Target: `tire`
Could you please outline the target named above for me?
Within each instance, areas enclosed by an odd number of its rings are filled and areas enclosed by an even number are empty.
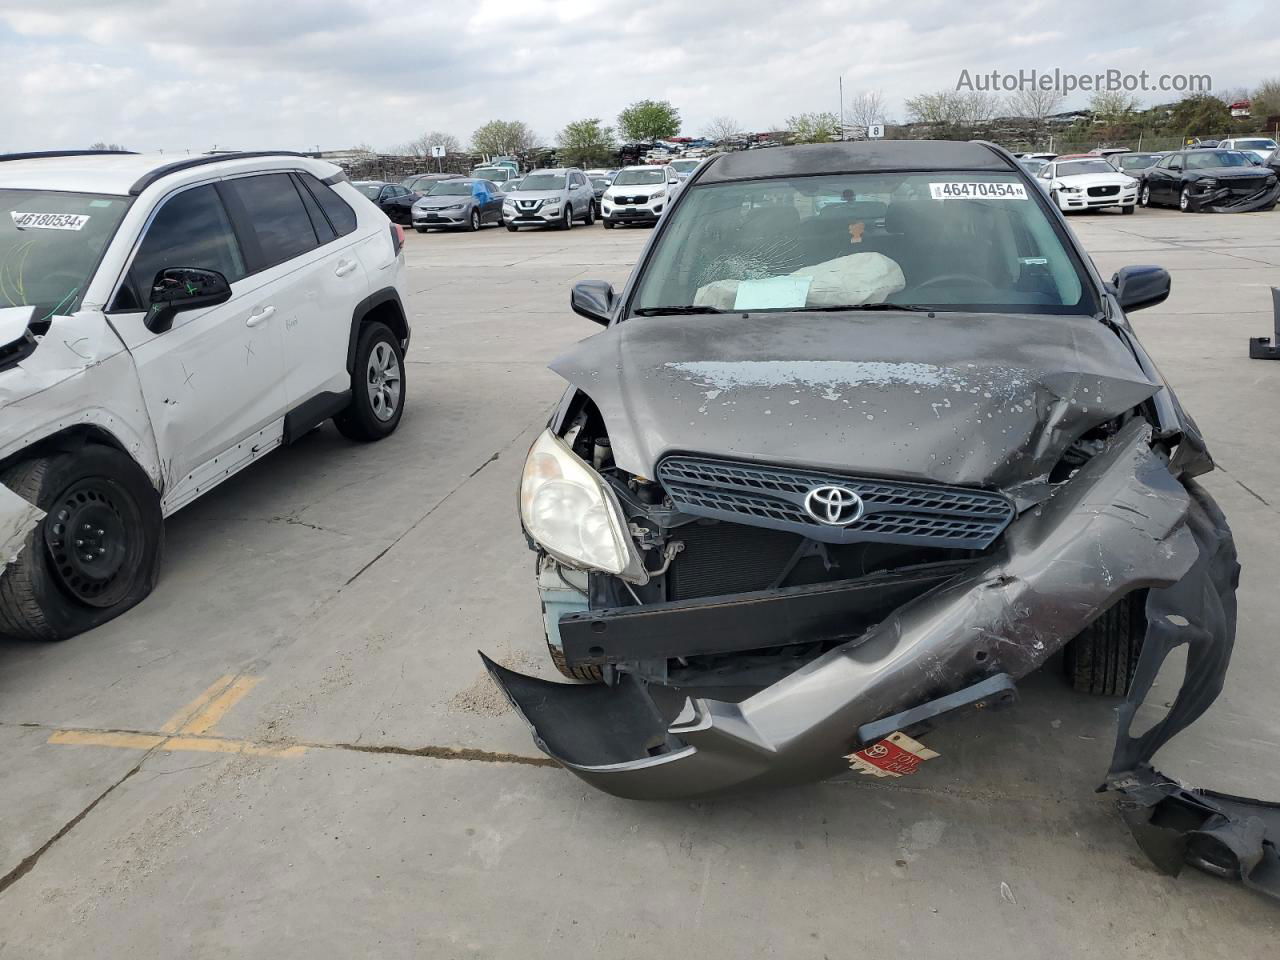
[[[416,231],[421,234],[425,234],[429,232],[429,227],[420,226],[415,228]]]
[[[473,209],[469,220],[468,227],[469,232],[478,232],[482,225],[479,211]]]
[[[334,419],[335,426],[347,438],[359,441],[376,441],[390,435],[397,428],[403,413],[405,398],[404,359],[400,344],[390,329],[380,322],[371,322],[360,331],[352,376],[352,398],[349,407]]]
[[[513,224],[507,224],[506,229],[510,232],[514,233],[518,232],[518,227]]]
[[[129,456],[107,445],[87,444],[77,450],[56,452],[14,463],[0,473],[0,481],[47,514],[27,536],[19,557],[0,573],[0,635],[23,640],[59,641],[74,636],[119,616],[147,597],[157,582],[163,549],[163,520],[159,495],[142,469]],[[89,536],[75,538],[76,531],[85,531]],[[69,553],[82,548],[86,554]]]
[[[1141,652],[1146,628],[1145,610],[1146,590],[1139,590],[1125,596],[1099,617],[1065,647],[1064,664],[1067,676],[1076,692],[1106,696],[1123,696],[1127,691]]]
[[[1194,204],[1191,198],[1189,188],[1183,186],[1179,199],[1179,207],[1180,211],[1186,213],[1195,212]]]
[[[603,678],[602,668],[596,665],[570,666],[566,663],[563,650],[553,645],[548,638],[547,643],[548,652],[553,664],[559,673],[568,678],[591,683],[603,683]]]
[[[1151,205],[1150,192],[1150,185],[1144,182],[1141,188],[1139,202],[1141,206],[1148,207]]]
[[[616,225],[614,222],[606,218],[601,220],[605,229],[614,229]]]
[[[563,214],[562,221],[559,225],[559,229],[567,231],[571,230],[573,226],[573,212],[571,204],[567,205]]]
[[[1136,208],[1136,204],[1131,204],[1122,206],[1122,213],[1126,215],[1131,215],[1135,213]]]
[[[584,225],[589,227],[594,225],[595,219],[595,213],[594,204],[589,204],[586,213],[584,220]]]

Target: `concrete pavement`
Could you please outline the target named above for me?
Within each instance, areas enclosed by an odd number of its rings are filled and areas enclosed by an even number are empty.
[[[242,474],[169,521],[165,570],[155,596],[117,621],[63,645],[0,644],[0,958],[77,957],[647,957],[1035,957],[1270,956],[1280,925],[1275,904],[1192,870],[1173,881],[1152,870],[1105,797],[1093,795],[1110,753],[1113,701],[1077,697],[1049,672],[1030,681],[1018,708],[937,731],[928,744],[943,755],[909,783],[842,782],[709,803],[640,805],[597,794],[544,760],[481,670],[478,647],[523,670],[552,675],[543,651],[531,565],[513,508],[522,456],[562,391],[545,362],[597,328],[567,310],[569,284],[588,277],[623,282],[648,232],[597,228],[545,233],[409,234],[407,247],[416,318],[408,365],[409,406],[398,434],[376,446],[352,446],[328,426]],[[1105,274],[1127,263],[1163,263],[1175,276],[1169,302],[1134,316],[1140,335],[1203,429],[1222,468],[1207,480],[1233,522],[1244,568],[1239,642],[1226,690],[1211,712],[1156,758],[1166,773],[1229,792],[1280,799],[1280,714],[1276,714],[1280,475],[1271,427],[1280,404],[1280,364],[1247,360],[1247,337],[1270,332],[1270,284],[1280,285],[1279,214],[1200,216],[1147,211],[1074,217],[1073,226]]]

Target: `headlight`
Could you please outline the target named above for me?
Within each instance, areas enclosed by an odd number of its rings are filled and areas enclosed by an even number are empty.
[[[1124,189],[1129,190],[1136,189],[1139,185],[1139,180],[1131,178],[1129,182],[1124,186]]]
[[[525,531],[550,555],[572,567],[601,570],[637,583],[647,582],[647,574],[631,539],[619,504],[605,482],[548,429],[533,444],[525,463],[520,490],[520,512]]]
[[[457,210],[463,208],[464,204],[460,203],[440,207],[439,209],[444,210]]]
[[[1055,189],[1059,189],[1062,193],[1080,193],[1082,188],[1063,185],[1061,185]]]
[[[660,190],[652,195],[649,199],[654,200],[660,199],[666,196],[666,190]]]
[[[1212,189],[1218,187],[1218,181],[1213,178],[1205,178],[1198,181],[1197,184],[1198,188],[1203,189]]]

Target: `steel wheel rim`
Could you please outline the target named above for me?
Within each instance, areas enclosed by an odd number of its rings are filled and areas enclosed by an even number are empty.
[[[1190,200],[1188,191],[1184,188],[1180,196],[1180,208],[1185,211],[1190,208]]]
[[[480,217],[478,211],[473,211],[471,217],[471,226],[473,231],[480,229]]]
[[[1150,197],[1150,187],[1145,184],[1142,191],[1141,200],[1143,206],[1148,206]]]
[[[53,573],[62,588],[78,601],[93,607],[108,608],[123,600],[133,582],[128,572],[137,566],[141,543],[136,533],[141,527],[141,515],[127,492],[112,480],[102,477],[89,477],[72,484],[58,498],[45,520],[43,534]]]
[[[379,421],[386,422],[394,416],[400,404],[402,382],[399,362],[391,345],[385,341],[379,341],[374,346],[369,357],[366,380],[369,400],[373,414]]]

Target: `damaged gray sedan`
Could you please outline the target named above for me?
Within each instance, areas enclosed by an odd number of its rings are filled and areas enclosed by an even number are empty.
[[[1104,283],[1047,200],[1008,153],[980,143],[886,142],[820,145],[722,155],[699,168],[650,241],[624,291],[586,282],[573,288],[573,310],[608,327],[551,365],[571,386],[528,455],[518,499],[522,526],[534,551],[550,657],[566,676],[597,683],[549,683],[485,661],[545,752],[595,787],[626,798],[676,799],[827,778],[852,768],[880,778],[911,774],[935,756],[920,739],[930,727],[1015,700],[1018,682],[1065,647],[1069,676],[1080,690],[1127,695],[1107,788],[1117,793],[1139,843],[1162,868],[1175,873],[1185,861],[1280,895],[1280,811],[1275,806],[1183,788],[1150,766],[1157,748],[1203,713],[1220,691],[1233,643],[1238,563],[1226,519],[1194,478],[1214,467],[1198,431],[1138,341],[1124,313],[1167,298],[1169,275],[1155,266],[1128,267]],[[1186,679],[1166,717],[1137,738],[1129,726],[1169,651],[1188,645]]]

